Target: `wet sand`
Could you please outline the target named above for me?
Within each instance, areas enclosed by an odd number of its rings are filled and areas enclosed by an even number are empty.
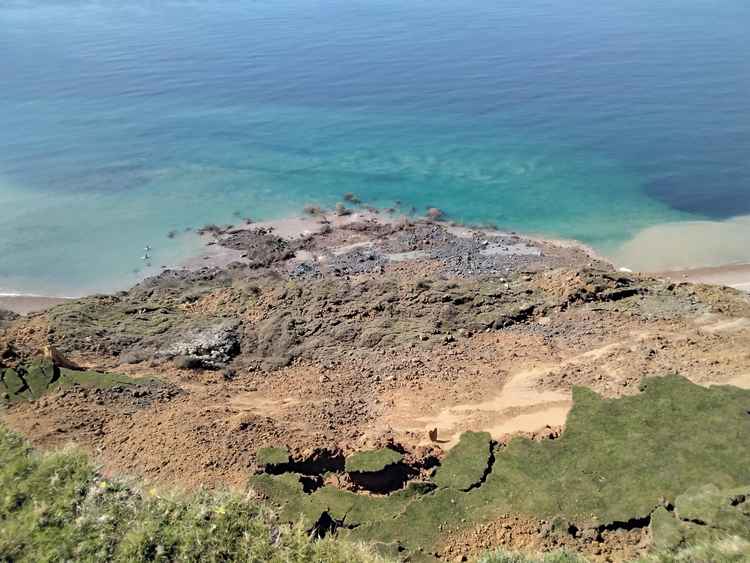
[[[68,301],[68,299],[62,298],[31,296],[0,296],[0,309],[8,310],[23,315],[35,312],[43,311],[51,307]]]
[[[724,265],[745,264],[750,263],[750,216],[741,216],[721,221],[687,221],[661,224],[642,230],[612,253],[612,259],[616,264],[636,271],[651,272],[691,271],[701,269],[722,269]],[[750,282],[749,276],[740,283]],[[702,271],[695,275],[704,275]]]
[[[678,282],[702,283],[727,286],[744,291],[750,292],[750,264],[739,264],[714,267],[687,269],[662,272],[655,275]]]

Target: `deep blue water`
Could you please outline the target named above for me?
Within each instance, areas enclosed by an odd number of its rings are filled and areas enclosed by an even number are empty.
[[[439,206],[455,219],[583,240],[610,254],[645,228],[673,221],[720,220],[750,214],[750,3],[745,0],[630,0],[622,3],[597,0],[432,0],[319,0],[94,1],[4,0],[0,12],[0,290],[65,294],[125,287],[137,279],[143,245],[156,246],[156,263],[173,262],[195,249],[195,239],[187,235],[167,240],[169,230],[236,221],[235,213],[264,219],[297,213],[306,202],[334,203],[348,190],[377,205],[402,200],[405,207]]]

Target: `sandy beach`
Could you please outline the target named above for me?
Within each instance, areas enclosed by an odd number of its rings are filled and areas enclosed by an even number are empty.
[[[750,264],[739,264],[714,267],[687,269],[662,272],[655,275],[676,281],[728,286],[743,291],[750,292]]]
[[[30,313],[42,311],[54,306],[68,301],[68,299],[51,297],[35,296],[0,296],[0,309],[8,310],[22,315],[26,315]]]

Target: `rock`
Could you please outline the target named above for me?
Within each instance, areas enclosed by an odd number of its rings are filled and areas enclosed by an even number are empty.
[[[54,366],[78,371],[83,371],[85,369],[67,358],[53,346],[46,345],[43,350],[43,354],[44,358],[51,360]]]
[[[240,343],[238,331],[239,322],[229,321],[216,326],[193,330],[188,339],[173,345],[169,350],[167,354],[173,357],[178,356],[192,359],[206,369],[217,369],[222,368],[240,351]]]
[[[433,220],[440,220],[445,217],[445,213],[440,209],[435,207],[432,207],[427,209],[426,216]]]

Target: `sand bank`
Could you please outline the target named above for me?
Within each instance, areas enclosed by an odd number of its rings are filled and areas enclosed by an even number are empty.
[[[69,299],[38,296],[4,296],[0,295],[0,309],[8,310],[20,314],[24,315],[45,310],[53,306],[66,302]]]
[[[750,264],[750,216],[742,216],[722,221],[689,221],[663,224],[644,229],[612,253],[611,258],[620,266],[639,271],[650,272],[679,271],[719,267],[734,264]]]
[[[750,216],[741,216],[723,221],[694,221],[671,223],[651,227],[640,232],[611,255],[612,261],[619,266],[633,270],[656,274],[673,280],[724,285],[750,292]]]
[[[703,268],[699,268],[669,271],[657,273],[658,276],[677,281],[684,281],[694,283],[702,283],[727,286],[744,291],[750,292],[750,264],[742,264],[740,265],[733,265]]]

